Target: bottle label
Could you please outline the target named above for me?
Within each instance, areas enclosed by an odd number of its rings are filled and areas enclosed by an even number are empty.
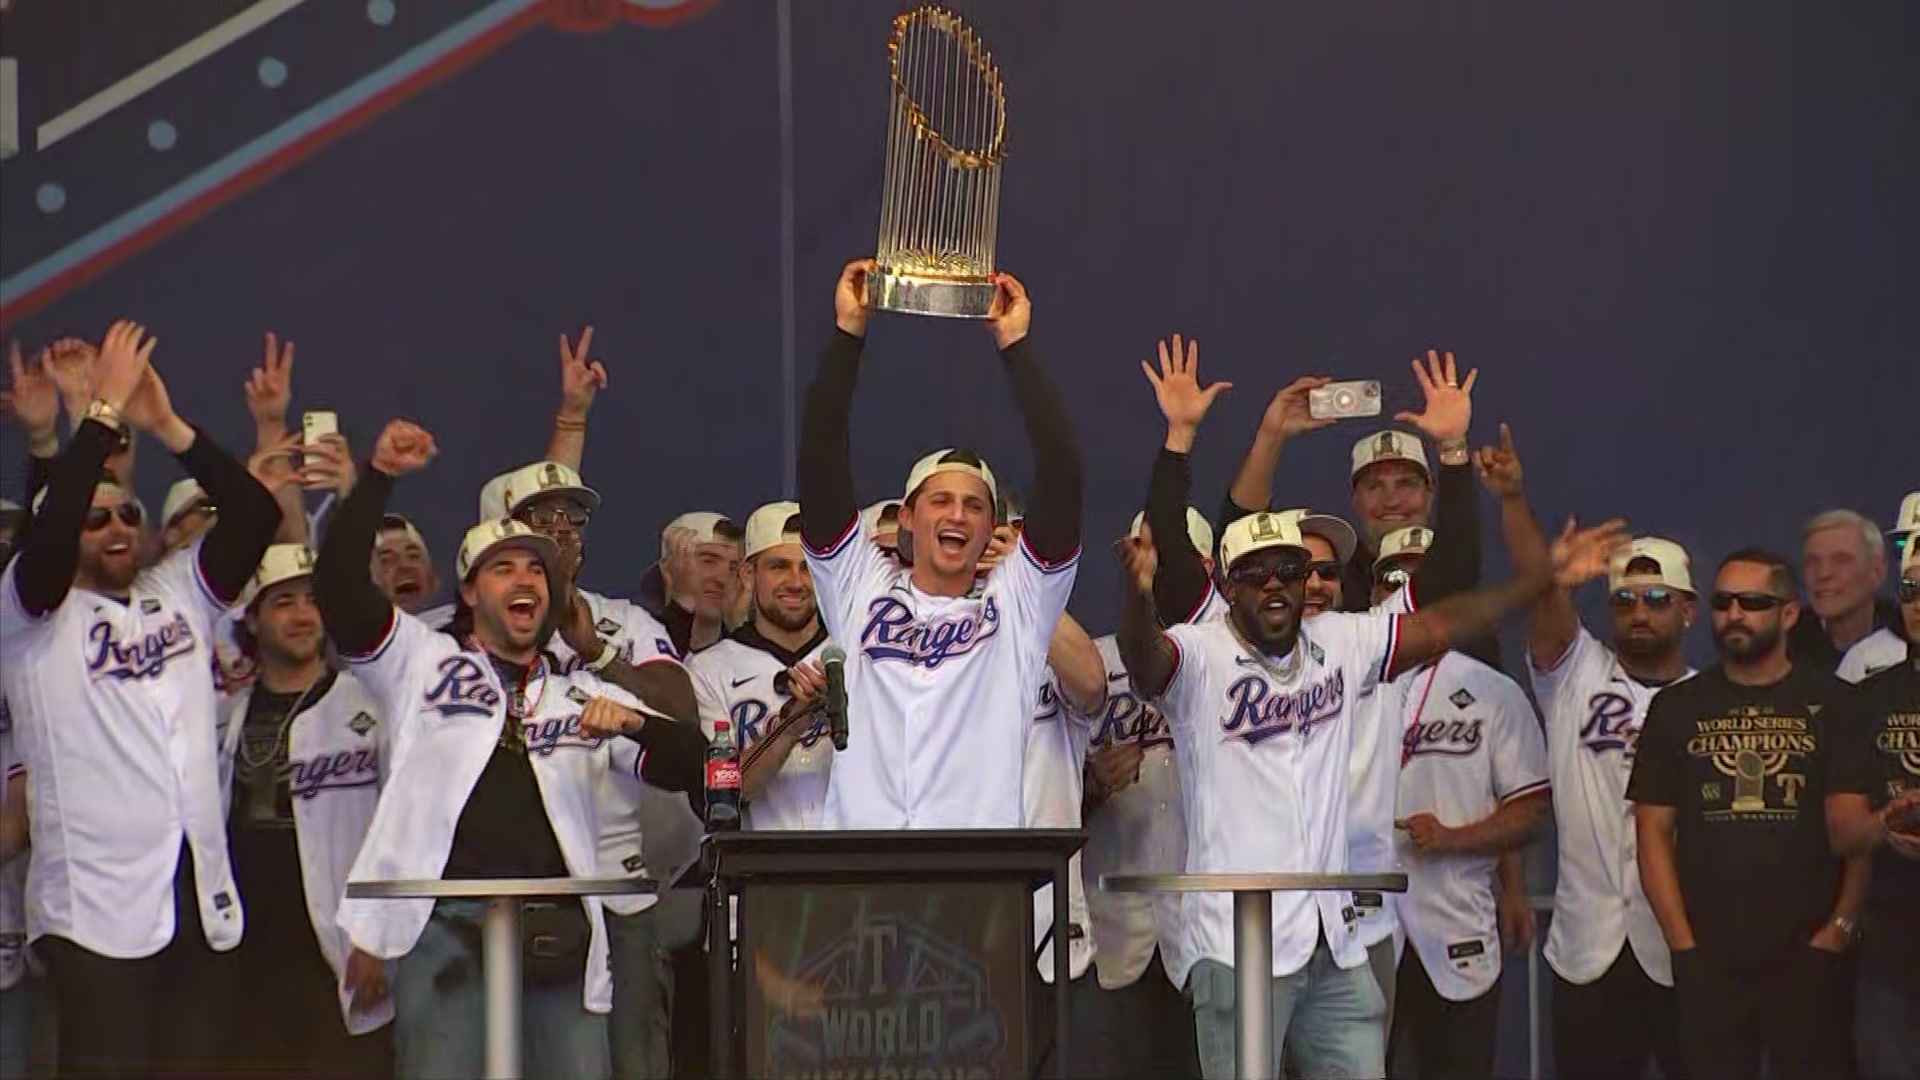
[[[741,768],[738,760],[725,758],[717,758],[707,761],[706,786],[709,791],[738,791],[741,786]]]

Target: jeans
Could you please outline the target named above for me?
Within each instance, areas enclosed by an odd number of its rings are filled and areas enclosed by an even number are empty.
[[[484,918],[484,900],[440,900],[414,948],[394,965],[392,980],[398,1077],[430,1079],[479,1077],[484,1072],[485,1006],[482,960],[474,938]],[[548,986],[525,986],[522,997],[522,1075],[560,1080],[604,1080],[611,1074],[606,1019],[583,1008],[581,981],[565,980]]]
[[[608,1019],[612,1074],[618,1080],[665,1080],[669,1076],[671,1031],[669,1018],[670,970],[660,940],[656,906],[632,915],[606,914],[613,993],[612,1012]]]
[[[1323,939],[1303,969],[1272,980],[1271,1040],[1277,1054],[1283,1045],[1304,1078],[1379,1078],[1385,1074],[1385,999],[1369,968],[1339,969]],[[1195,1016],[1196,1037],[1202,1073],[1206,1080],[1227,1080],[1236,1074],[1235,976],[1232,968],[1216,961],[1201,960],[1190,971],[1187,988]]]
[[[1920,1080],[1920,972],[1864,955],[1859,966],[1856,996],[1855,1034],[1860,1075],[1867,1080]]]

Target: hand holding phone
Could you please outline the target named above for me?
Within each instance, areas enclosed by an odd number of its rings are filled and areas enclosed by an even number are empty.
[[[1309,415],[1315,419],[1342,419],[1377,416],[1382,412],[1381,384],[1376,380],[1356,380],[1330,383],[1309,392]]]

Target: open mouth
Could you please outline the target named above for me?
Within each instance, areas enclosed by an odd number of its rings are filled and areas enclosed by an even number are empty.
[[[941,551],[948,554],[957,556],[965,552],[969,539],[965,531],[957,528],[943,528],[936,533],[936,542]]]
[[[125,541],[117,541],[106,546],[103,553],[110,557],[117,557],[130,554],[132,550],[132,543]]]
[[[421,590],[421,583],[416,579],[409,577],[403,577],[395,580],[393,587],[393,592],[396,598],[411,598],[418,595]]]
[[[1293,606],[1291,602],[1284,593],[1277,593],[1262,600],[1260,607],[1261,613],[1272,615],[1292,610]]]
[[[508,616],[516,625],[531,625],[537,621],[539,603],[538,598],[530,593],[520,593],[509,598],[506,605]]]

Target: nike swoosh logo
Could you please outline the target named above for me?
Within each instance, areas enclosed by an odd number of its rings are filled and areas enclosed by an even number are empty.
[[[731,684],[732,688],[738,688],[753,680],[753,676],[732,680]]]

